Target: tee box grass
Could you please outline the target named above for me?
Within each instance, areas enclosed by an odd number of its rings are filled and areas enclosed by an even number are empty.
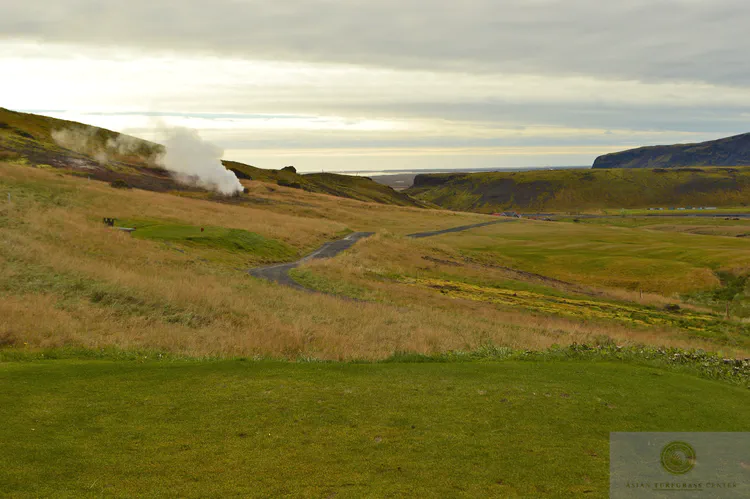
[[[608,489],[608,440],[610,431],[743,431],[750,419],[750,392],[746,388],[648,367],[605,362],[547,361],[380,363],[282,363],[262,361],[116,360],[66,360],[0,363],[0,440],[0,490],[13,497],[163,496],[336,497],[605,497]]]
[[[283,242],[269,239],[258,234],[246,230],[212,226],[201,227],[190,225],[149,220],[123,220],[117,225],[137,229],[131,234],[137,238],[159,241],[197,249],[212,250],[218,253],[222,252],[238,256],[243,253],[250,254],[259,261],[283,261],[299,255],[294,248]]]

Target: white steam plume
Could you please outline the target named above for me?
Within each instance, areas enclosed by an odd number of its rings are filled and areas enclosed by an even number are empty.
[[[121,159],[121,156],[129,156],[136,155],[146,162],[155,163],[159,162],[159,153],[152,150],[145,141],[123,134],[107,138],[106,143],[99,134],[99,129],[91,127],[71,128],[53,130],[50,135],[56,144],[70,150],[93,157],[97,162],[104,164]]]
[[[97,129],[93,128],[86,128],[82,129],[61,129],[52,131],[51,136],[55,143],[60,146],[82,154],[86,154],[94,157],[94,159],[100,163],[106,163],[108,160],[107,152],[97,143],[96,135]]]
[[[244,188],[237,178],[234,172],[226,169],[220,161],[224,151],[216,146],[201,139],[196,131],[185,128],[178,127],[166,130],[166,139],[163,143],[166,147],[166,152],[161,160],[165,168],[173,174],[177,181],[188,184],[196,185],[213,190],[225,195],[233,195],[243,192]]]
[[[139,139],[124,134],[120,134],[115,138],[109,138],[106,143],[107,150],[115,152],[121,155],[129,155],[139,153],[143,146],[143,141]]]

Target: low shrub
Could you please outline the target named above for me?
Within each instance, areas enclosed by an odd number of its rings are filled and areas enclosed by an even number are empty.
[[[116,179],[110,183],[111,187],[115,188],[126,189],[130,189],[130,185],[124,180],[122,179]]]

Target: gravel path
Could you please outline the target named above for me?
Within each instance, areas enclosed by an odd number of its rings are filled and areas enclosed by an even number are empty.
[[[407,235],[407,237],[414,238],[423,238],[435,236],[448,233],[465,231],[470,229],[482,227],[511,221],[511,219],[502,219],[498,220],[470,225],[456,227],[442,230],[427,232],[418,233]]]
[[[317,250],[304,258],[294,262],[255,268],[247,271],[251,276],[271,281],[300,290],[313,291],[299,284],[290,277],[289,271],[310,260],[327,258],[331,258],[348,249],[358,241],[375,234],[371,232],[355,232],[342,239],[324,244]],[[411,234],[406,237],[412,238],[424,238],[449,233],[462,231],[510,221],[511,220],[498,220],[434,231]]]
[[[373,234],[372,232],[355,232],[342,239],[327,243],[309,255],[299,260],[294,262],[250,269],[248,273],[252,276],[276,282],[296,289],[310,291],[309,289],[302,286],[291,278],[288,272],[305,262],[316,259],[331,258],[348,249],[361,239],[367,238]]]

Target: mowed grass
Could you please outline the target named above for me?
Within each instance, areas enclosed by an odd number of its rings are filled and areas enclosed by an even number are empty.
[[[201,362],[181,360],[103,361],[58,360],[0,363],[0,441],[0,490],[12,497],[164,496],[325,497],[607,497],[610,431],[746,431],[750,413],[750,392],[745,388],[647,367],[602,362],[550,361],[349,364],[287,363],[244,361]]]
[[[496,264],[536,273],[566,281],[594,286],[659,293],[667,296],[715,287],[720,283],[714,272],[720,270],[742,270],[750,268],[750,241],[743,238],[716,237],[632,228],[558,222],[524,221],[476,229],[470,233],[438,236],[439,242],[458,249],[467,255],[490,264]]]
[[[246,255],[252,255],[256,260],[274,262],[289,260],[301,255],[294,247],[283,242],[269,239],[264,237],[259,234],[245,230],[211,226],[200,227],[191,225],[168,223],[152,220],[124,220],[118,222],[118,226],[137,229],[131,235],[136,238],[163,242],[191,249],[207,250],[217,258],[222,259],[234,256],[241,260]]]
[[[705,235],[726,235],[731,236],[750,231],[750,219],[744,218],[735,219],[734,217],[710,217],[688,216],[681,217],[673,216],[639,216],[635,215],[603,216],[593,218],[570,216],[565,215],[558,219],[559,221],[586,224],[662,230],[667,230],[679,232],[700,233],[695,231],[699,229],[705,229],[709,231]]]

